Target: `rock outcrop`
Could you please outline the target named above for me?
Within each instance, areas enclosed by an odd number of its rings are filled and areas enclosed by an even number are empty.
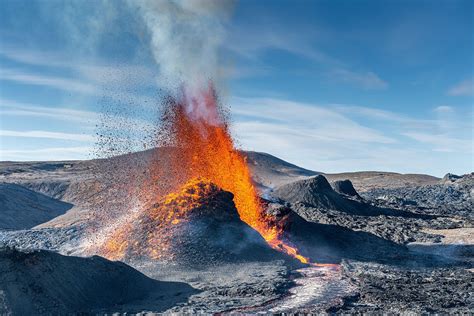
[[[350,197],[357,198],[361,198],[353,186],[352,182],[350,180],[346,179],[347,180],[340,180],[333,182],[333,187],[336,192]]]
[[[289,203],[300,203],[322,211],[334,211],[343,212],[348,214],[368,216],[387,215],[399,216],[405,213],[399,212],[388,209],[377,208],[362,201],[357,201],[340,194],[334,190],[324,176],[318,174],[317,176],[283,185],[275,189],[272,193],[273,197]]]

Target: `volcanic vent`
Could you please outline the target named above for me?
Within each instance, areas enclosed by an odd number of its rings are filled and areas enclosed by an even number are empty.
[[[109,239],[101,252],[109,258],[124,258],[143,255],[153,258],[169,258],[173,253],[178,255],[181,247],[171,247],[169,243],[174,240],[174,231],[184,229],[180,226],[197,217],[204,220],[204,213],[212,215],[213,220],[235,222],[235,207],[240,219],[259,233],[271,247],[296,258],[305,263],[310,260],[298,254],[297,250],[282,240],[283,232],[283,223],[277,222],[265,212],[259,198],[244,157],[235,147],[230,132],[225,108],[221,106],[213,86],[210,83],[207,89],[196,92],[183,88],[179,96],[166,98],[157,137],[157,146],[168,150],[157,150],[149,169],[149,173],[141,190],[141,203],[146,211],[139,219],[145,234],[129,225],[120,230]],[[218,188],[232,193],[234,206],[230,207],[223,199],[212,200],[218,197],[229,193],[222,193]],[[203,208],[199,206],[205,199],[210,206]],[[218,212],[231,212],[216,216]],[[183,218],[187,219],[182,223]]]

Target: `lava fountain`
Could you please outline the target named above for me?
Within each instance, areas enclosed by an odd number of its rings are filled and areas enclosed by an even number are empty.
[[[236,149],[230,133],[226,110],[220,103],[213,87],[210,83],[207,90],[191,95],[184,90],[178,98],[171,97],[167,98],[158,134],[159,146],[170,148],[165,160],[158,156],[151,167],[151,174],[152,184],[146,186],[153,194],[149,193],[145,196],[152,196],[168,194],[178,189],[194,178],[206,178],[221,188],[234,194],[234,202],[241,220],[259,232],[271,247],[296,258],[305,263],[309,263],[309,259],[301,255],[296,248],[283,240],[283,223],[266,214],[264,207],[260,202],[256,188],[251,179],[251,175],[244,156]]]

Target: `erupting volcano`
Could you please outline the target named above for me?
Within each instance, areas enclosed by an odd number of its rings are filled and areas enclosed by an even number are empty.
[[[150,167],[150,175],[143,189],[143,201],[144,209],[149,209],[160,197],[164,197],[164,203],[167,207],[155,208],[153,212],[164,212],[164,214],[156,214],[157,225],[166,225],[169,230],[178,229],[180,219],[187,209],[196,207],[196,203],[202,203],[202,199],[180,199],[176,192],[186,190],[196,192],[202,195],[207,193],[198,187],[199,183],[191,179],[202,178],[225,191],[231,192],[234,196],[233,200],[240,219],[258,232],[271,247],[298,259],[304,263],[309,263],[309,259],[299,254],[298,250],[284,240],[284,219],[277,219],[267,214],[254,185],[244,156],[236,149],[230,133],[226,110],[219,102],[215,89],[211,83],[205,91],[191,94],[186,89],[177,97],[166,98],[159,131],[157,135],[158,146],[168,148],[167,154],[163,155],[163,151],[158,151]],[[104,253],[109,258],[119,259],[125,257],[125,250],[128,246],[129,237],[112,236]],[[159,252],[164,250],[164,244],[160,245],[160,240],[156,239],[152,257],[161,257]],[[127,236],[127,229],[119,233]],[[180,202],[176,202],[177,197]]]
[[[179,191],[171,193],[163,197],[156,203],[142,212],[134,219],[116,230],[113,237],[106,242],[100,252],[111,259],[118,259],[130,262],[153,259],[168,262],[177,263],[187,266],[204,266],[221,262],[265,261],[280,258],[284,260],[288,258],[270,248],[263,238],[253,229],[241,220],[233,201],[233,194],[220,188],[206,179],[196,178],[188,181]]]

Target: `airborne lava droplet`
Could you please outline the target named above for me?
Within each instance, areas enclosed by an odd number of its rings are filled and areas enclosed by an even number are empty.
[[[271,247],[296,258],[305,263],[309,263],[309,259],[299,254],[298,250],[283,241],[283,223],[275,221],[273,217],[266,214],[263,206],[260,201],[244,156],[235,148],[233,139],[230,134],[225,108],[220,105],[215,91],[211,83],[207,90],[191,94],[184,89],[179,97],[168,97],[166,101],[157,138],[159,147],[167,150],[158,150],[150,167],[149,183],[144,186],[146,192],[142,195],[148,200],[142,201],[146,205],[151,205],[160,197],[165,197],[165,201],[175,199],[174,192],[178,192],[184,185],[189,191],[190,180],[197,178],[204,178],[221,188],[234,194],[234,202],[241,220],[259,232]],[[174,204],[174,208],[160,208],[170,214],[161,214],[161,218],[168,218],[172,221],[166,221],[170,227],[179,223],[179,219],[174,217],[174,213],[184,211],[190,207],[186,203],[196,203],[200,199],[191,201],[185,200],[182,205]],[[106,252],[107,256],[116,259],[120,259],[127,245],[109,242],[109,248]],[[165,249],[167,245],[157,245],[157,249]],[[126,239],[121,238],[127,243]]]

